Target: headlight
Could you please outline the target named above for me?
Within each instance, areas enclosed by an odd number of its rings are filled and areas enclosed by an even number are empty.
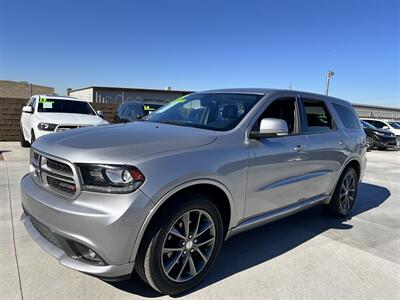
[[[42,122],[38,124],[38,128],[39,130],[50,131],[54,131],[57,126],[57,124],[48,123],[44,122]]]
[[[84,185],[84,190],[89,191],[109,193],[128,193],[138,189],[145,179],[144,175],[136,168],[131,166],[100,165],[93,165],[81,164],[79,167],[82,177]]]
[[[391,136],[391,134],[384,133],[378,132],[373,132],[377,135],[382,136]]]

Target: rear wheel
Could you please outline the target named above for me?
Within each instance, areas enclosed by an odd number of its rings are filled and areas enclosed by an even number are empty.
[[[27,141],[26,141],[21,127],[20,132],[20,145],[23,147],[29,147],[30,145],[31,144]]]
[[[181,204],[175,209],[169,209],[168,212],[162,214],[161,220],[152,226],[139,250],[136,262],[136,270],[140,277],[156,290],[169,295],[176,295],[193,288],[200,283],[212,268],[220,251],[223,240],[223,224],[219,210],[209,199],[201,195],[195,195],[191,194],[182,199]]]
[[[348,167],[342,174],[338,182],[330,202],[327,206],[328,211],[334,216],[339,217],[344,217],[349,215],[354,206],[355,201],[357,196],[358,186],[359,182],[357,173],[352,167]]]

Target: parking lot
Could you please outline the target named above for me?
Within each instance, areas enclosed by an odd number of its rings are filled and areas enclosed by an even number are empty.
[[[320,206],[277,222],[234,237],[225,243],[217,264],[201,286],[181,297],[187,298],[218,299],[303,299],[318,298],[343,299],[370,298],[400,299],[400,151],[374,151],[367,154],[368,161],[367,168],[352,217],[347,220],[332,219],[324,214]],[[38,247],[28,236],[20,219],[22,211],[20,204],[19,191],[20,178],[28,171],[29,149],[22,149],[17,142],[1,142],[0,147],[4,160],[0,160],[1,179],[0,208],[0,292],[0,299],[129,299],[166,297],[156,293],[136,278],[123,282],[109,283],[64,267]]]

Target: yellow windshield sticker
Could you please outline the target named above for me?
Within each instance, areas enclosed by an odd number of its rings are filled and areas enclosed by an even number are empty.
[[[172,103],[178,103],[185,102],[186,101],[185,96],[182,96],[182,97],[175,99],[177,100],[172,101]]]
[[[47,100],[47,98],[42,98],[42,97],[39,99],[39,103],[45,103]]]
[[[150,111],[155,110],[155,109],[147,105],[145,105],[144,108],[145,111]]]

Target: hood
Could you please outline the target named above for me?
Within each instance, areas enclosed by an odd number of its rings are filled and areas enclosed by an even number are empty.
[[[116,164],[124,164],[142,157],[174,150],[205,145],[213,142],[216,138],[215,132],[201,129],[157,123],[149,122],[133,122],[133,123],[82,128],[64,132],[45,135],[35,141],[33,147],[38,150],[77,163],[93,163]]]
[[[38,113],[38,116],[41,122],[45,122],[50,123],[64,125],[98,125],[106,123],[102,118],[96,115],[81,114],[65,113]]]
[[[374,129],[370,128],[365,128],[363,129],[369,132],[377,132],[385,134],[395,134],[392,131],[388,130],[381,129],[375,128]]]

